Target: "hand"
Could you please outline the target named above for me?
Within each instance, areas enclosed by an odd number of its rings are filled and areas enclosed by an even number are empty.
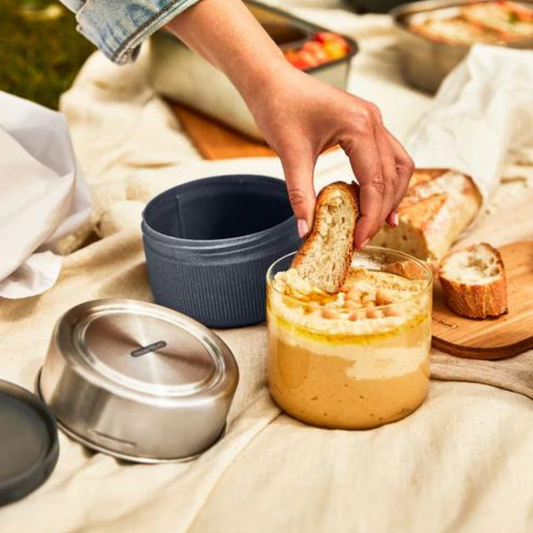
[[[276,45],[240,0],[202,0],[171,21],[167,27],[189,46],[225,73],[243,97],[268,143],[280,156],[284,170],[290,198],[301,236],[306,234],[312,223],[315,199],[313,173],[317,158],[326,149],[339,143],[349,157],[353,171],[361,187],[360,198],[362,216],[356,231],[355,245],[361,249],[387,220],[391,225],[397,225],[399,204],[406,191],[414,164],[401,145],[386,129],[376,106],[357,97],[331,87],[291,66]]]
[[[284,170],[291,204],[298,222],[298,229],[301,236],[305,235],[311,226],[314,212],[315,194],[313,183],[313,172],[317,158],[322,152],[338,143],[348,156],[354,173],[360,185],[360,206],[362,216],[357,228],[355,245],[362,249],[379,230],[386,220],[392,227],[398,224],[398,207],[407,189],[414,167],[413,162],[400,143],[384,126],[379,110],[374,104],[340,90],[331,87],[289,66],[283,66],[280,72],[275,72],[256,89],[250,88],[243,95],[258,125],[270,146],[279,154]]]

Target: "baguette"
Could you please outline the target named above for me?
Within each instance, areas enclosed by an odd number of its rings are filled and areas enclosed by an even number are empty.
[[[399,207],[399,225],[393,228],[385,225],[372,240],[370,244],[396,249],[433,263],[438,262],[449,250],[460,234],[474,218],[481,206],[481,196],[470,177],[447,169],[416,169],[412,178],[409,188]]]
[[[448,305],[456,314],[470,318],[482,319],[488,317],[495,317],[507,312],[506,278],[504,265],[499,250],[486,243],[480,243],[450,254],[444,259],[439,269],[439,277]]]
[[[292,264],[302,278],[306,279],[311,285],[331,294],[338,292],[344,284],[351,265],[354,248],[354,241],[357,222],[360,217],[358,185],[336,182],[324,188],[317,197],[313,227],[306,240],[297,253]]]

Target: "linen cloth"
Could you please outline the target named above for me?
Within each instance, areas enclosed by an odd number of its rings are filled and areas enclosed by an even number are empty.
[[[61,258],[53,253],[57,242],[71,233],[84,223],[89,217],[91,207],[87,191],[75,159],[65,119],[61,114],[28,101],[0,91],[0,216],[0,297],[11,298],[21,298],[33,296],[46,290],[56,282],[61,266]]]
[[[418,167],[451,168],[471,176],[485,199],[489,198],[498,186],[503,168],[508,159],[523,161],[533,161],[533,131],[531,127],[533,120],[533,50],[513,50],[495,46],[475,45],[465,59],[443,82],[429,111],[425,113],[407,140],[407,149]]]
[[[126,465],[102,454],[93,454],[60,434],[61,451],[58,466],[48,482],[25,499],[0,510],[1,533],[86,533],[250,532],[394,532],[403,533],[463,532],[472,533],[529,532],[533,523],[533,493],[531,486],[533,431],[533,402],[523,395],[480,384],[432,381],[428,398],[420,409],[403,421],[374,430],[355,432],[322,430],[305,426],[281,414],[268,395],[266,380],[266,334],[264,325],[218,332],[235,354],[242,375],[229,418],[228,433],[218,444],[194,462],[171,465]],[[151,301],[139,232],[131,230],[105,238],[66,257],[59,282],[39,298],[5,301],[0,305],[1,377],[31,389],[37,372],[42,363],[54,323],[69,307],[94,298],[122,297]],[[488,232],[502,220],[498,242],[515,239],[511,218],[498,211],[486,216]],[[523,354],[524,385],[532,386],[533,353]],[[504,377],[506,361],[481,363],[492,368],[492,377]],[[432,369],[438,371],[446,356],[433,353]],[[520,207],[527,209],[533,198],[530,191]],[[470,237],[483,237],[481,226]],[[524,231],[521,237],[533,238]]]
[[[403,421],[367,432],[327,431],[305,426],[281,414],[267,393],[265,364],[266,348],[265,327],[261,326],[219,332],[236,356],[242,374],[224,439],[194,462],[174,465],[126,465],[101,454],[93,454],[60,434],[61,453],[57,469],[43,487],[22,501],[0,509],[1,533],[169,533],[252,532],[462,533],[531,532],[533,521],[533,492],[530,485],[533,468],[533,402],[525,396],[482,384],[432,381],[428,399],[418,411]],[[281,177],[281,167],[275,158],[202,163],[170,112],[142,82],[142,62],[119,71],[95,55],[63,102],[77,151],[90,184],[96,208],[90,227],[102,232],[104,220],[112,221],[118,207],[147,201],[153,193],[177,183],[217,173],[254,171]],[[138,229],[111,235],[66,257],[58,284],[42,296],[22,301],[0,301],[1,377],[30,388],[41,365],[55,320],[72,305],[95,298],[120,297],[151,301]],[[352,17],[342,11],[314,12],[312,16],[336,29],[361,38],[363,52],[354,62],[352,89],[381,106],[390,128],[403,140],[409,129],[431,103],[431,99],[404,86],[397,65],[397,57],[388,20],[380,17]],[[509,169],[507,183],[460,242],[465,243],[488,239],[495,245],[533,237],[533,230],[527,219],[533,196],[524,168]],[[350,178],[350,170],[339,152],[320,159],[317,168],[317,189],[335,179]],[[532,384],[533,351],[522,356],[525,370],[521,385]],[[437,378],[441,368],[450,371],[445,354],[432,353],[432,371]],[[504,361],[488,363],[501,380]],[[119,216],[115,217],[115,231],[121,227]]]

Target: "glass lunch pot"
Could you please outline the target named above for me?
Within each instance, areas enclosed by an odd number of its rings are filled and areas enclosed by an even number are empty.
[[[288,255],[273,263],[267,274],[268,370],[269,387],[273,399],[286,413],[303,422],[320,427],[343,429],[368,429],[402,419],[417,409],[425,399],[429,385],[429,357],[431,341],[432,273],[426,264],[404,253],[377,247],[367,247],[355,255],[347,281],[339,294],[331,295],[309,286],[290,266],[295,254]]]

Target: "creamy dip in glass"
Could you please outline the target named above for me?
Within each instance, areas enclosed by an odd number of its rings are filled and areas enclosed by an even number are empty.
[[[331,295],[311,286],[290,267],[294,254],[282,258],[273,264],[267,274],[268,372],[270,393],[277,404],[292,417],[315,426],[343,429],[363,429],[375,427],[402,419],[418,408],[426,397],[429,384],[429,355],[431,339],[432,272],[424,263],[404,253],[377,247],[368,247],[356,254],[348,279],[339,293]]]

